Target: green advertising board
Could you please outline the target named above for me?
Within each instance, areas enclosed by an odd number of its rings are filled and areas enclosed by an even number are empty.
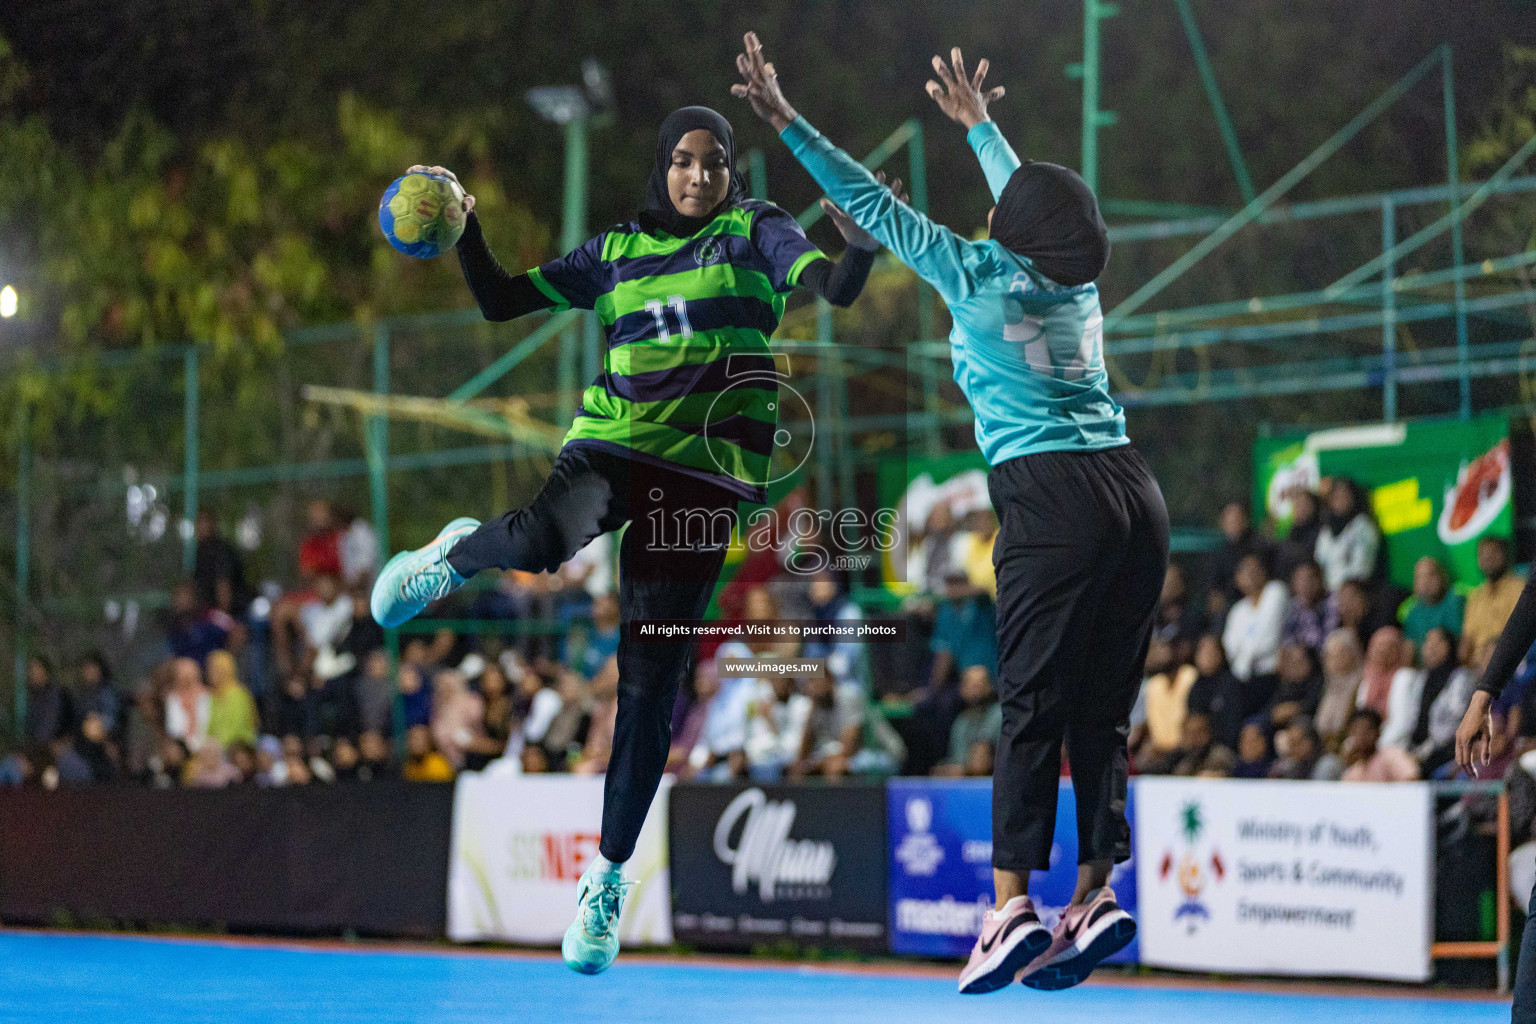
[[[1367,490],[1388,551],[1390,580],[1411,588],[1414,562],[1426,554],[1441,560],[1460,584],[1481,583],[1475,556],[1477,540],[1486,535],[1512,537],[1514,524],[1508,422],[1503,416],[1471,420],[1384,424],[1295,433],[1257,440],[1254,445],[1254,506],[1256,519],[1273,518],[1282,534],[1289,527],[1291,488],[1316,488],[1322,478],[1349,477]]]
[[[906,580],[907,543],[912,533],[920,533],[931,508],[942,500],[959,516],[978,508],[990,507],[986,483],[988,463],[978,450],[928,458],[908,457],[884,460],[878,469],[877,484],[880,507],[900,511],[902,544],[883,554],[882,575],[884,582],[898,592],[907,592],[914,581]]]

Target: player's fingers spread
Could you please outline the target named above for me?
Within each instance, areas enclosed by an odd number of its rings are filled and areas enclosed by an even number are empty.
[[[942,86],[937,82],[930,79],[925,84],[925,91],[936,101],[941,101],[944,96],[944,91]]]
[[[990,103],[1003,98],[1005,94],[1005,87],[999,86],[989,91],[986,97],[986,101]]]
[[[953,67],[953,71],[957,82],[965,82],[969,80],[960,48],[954,47],[951,51],[951,59]]]
[[[772,62],[768,62],[763,65],[763,69],[766,76],[771,79],[776,77],[777,73],[773,63]]]
[[[953,86],[954,80],[950,69],[939,56],[935,55],[932,59],[932,64],[941,81],[946,86]]]
[[[989,59],[983,58],[978,62],[976,71],[972,80],[972,84],[975,89],[979,90],[989,70]]]

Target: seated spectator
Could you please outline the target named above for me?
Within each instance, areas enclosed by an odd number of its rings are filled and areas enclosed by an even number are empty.
[[[985,774],[990,775],[997,745],[1000,739],[1002,716],[990,675],[983,666],[973,666],[962,673],[960,684],[961,709],[951,728],[949,748],[946,758],[931,771],[934,776],[958,777],[976,774],[985,765]],[[977,746],[988,747],[988,751],[976,752]]]
[[[371,584],[378,568],[380,552],[376,533],[368,520],[349,509],[339,509],[334,519],[345,527],[339,529],[338,548],[340,575],[346,586],[354,588],[360,587],[366,590]]]
[[[1354,631],[1347,628],[1340,628],[1330,634],[1324,646],[1324,689],[1315,717],[1315,726],[1326,743],[1338,739],[1344,732],[1364,686],[1364,650]]]
[[[1298,564],[1290,574],[1292,596],[1281,631],[1281,643],[1294,642],[1302,644],[1314,652],[1320,651],[1329,630],[1329,609],[1321,571],[1317,564],[1309,560]]]
[[[548,752],[553,771],[567,771],[572,760],[578,757],[585,742],[591,719],[590,687],[578,673],[569,669],[560,669],[558,694],[562,705],[544,733],[542,744]]]
[[[150,760],[149,765],[151,786],[158,789],[176,788],[181,785],[185,767],[190,759],[190,753],[187,747],[181,740],[167,736],[162,738],[159,750]]]
[[[1264,558],[1256,554],[1245,556],[1238,565],[1237,584],[1242,598],[1231,607],[1222,637],[1232,674],[1244,683],[1256,676],[1274,672],[1288,601],[1285,584],[1270,579]]]
[[[227,647],[235,624],[225,616],[211,616],[203,606],[199,605],[194,583],[183,580],[174,587],[167,630],[167,643],[172,657],[189,658],[201,665],[212,651]]]
[[[1393,688],[1399,670],[1412,664],[1412,654],[1399,628],[1394,625],[1380,627],[1372,636],[1366,651],[1363,682],[1357,703],[1359,707],[1372,709],[1383,719],[1388,713]]]
[[[113,683],[110,669],[100,652],[92,652],[81,661],[77,674],[77,684],[72,699],[75,732],[79,732],[86,718],[94,716],[98,719],[106,736],[117,737],[122,726],[120,697]]]
[[[23,731],[23,744],[33,746],[47,746],[68,735],[74,720],[73,709],[69,694],[53,677],[51,661],[41,655],[32,655],[26,661],[26,712]]]
[[[1335,591],[1347,580],[1369,581],[1375,576],[1381,539],[1364,492],[1354,480],[1341,477],[1334,480],[1327,493],[1327,510],[1316,542],[1315,559],[1322,569],[1327,590]]]
[[[549,772],[550,768],[548,756],[543,747],[536,744],[530,744],[523,747],[519,758],[521,773],[526,774],[541,774]]]
[[[184,786],[191,788],[224,788],[239,781],[239,773],[224,756],[223,749],[218,740],[210,736],[198,748],[184,770]]]
[[[370,589],[366,586],[354,587],[350,593],[352,605],[350,624],[334,648],[338,656],[349,661],[349,671],[356,672],[365,662],[369,655],[385,647],[385,632],[372,617],[370,605]]]
[[[281,786],[286,779],[286,764],[283,754],[281,742],[274,735],[262,735],[258,739],[255,751],[256,773],[254,780],[258,787],[269,788]]]
[[[541,744],[550,725],[562,709],[563,701],[558,690],[546,684],[546,679],[529,668],[518,683],[520,703],[524,703],[527,709],[523,717],[521,730],[523,744]]]
[[[358,746],[359,762],[357,776],[360,781],[374,781],[388,779],[398,779],[400,775],[399,767],[395,763],[393,754],[382,732],[369,730],[362,733],[359,737]]]
[[[701,718],[696,741],[692,744],[687,760],[688,776],[708,780],[719,780],[744,777],[747,771],[745,749],[747,722],[747,703],[741,699],[743,690],[728,691],[723,687],[715,665],[711,664],[707,670],[701,667],[695,676],[695,713]]]
[[[1240,732],[1235,764],[1230,773],[1230,777],[1246,779],[1263,779],[1269,777],[1274,761],[1270,746],[1270,738],[1267,721],[1262,718],[1255,718],[1245,722]]]
[[[202,670],[198,662],[188,657],[175,659],[170,691],[166,698],[164,732],[170,738],[183,743],[189,752],[195,752],[207,738],[211,714],[211,697],[203,681]]]
[[[1377,610],[1371,588],[1363,581],[1351,580],[1345,582],[1328,600],[1327,622],[1335,629],[1347,629],[1353,632],[1362,651],[1367,647],[1370,637],[1383,625],[1389,624],[1390,619]]]
[[[210,703],[207,735],[217,742],[221,751],[237,743],[254,744],[258,733],[258,715],[254,699],[237,677],[235,658],[226,651],[215,651],[210,654],[207,664],[207,674],[210,686]]]
[[[368,653],[362,663],[362,669],[353,680],[353,704],[356,710],[359,733],[374,731],[384,734],[392,731],[393,709],[395,684],[390,672],[389,654],[380,647]]]
[[[1242,711],[1243,699],[1242,685],[1230,672],[1221,640],[1213,634],[1207,634],[1196,644],[1195,665],[1198,674],[1187,695],[1186,702],[1187,714],[1198,714],[1205,717],[1217,743],[1224,746],[1235,746],[1243,719]],[[1181,746],[1184,733],[1181,728]]]
[[[308,533],[301,544],[298,557],[299,576],[307,583],[311,583],[320,576],[325,575],[341,578],[343,574],[341,554],[341,533],[330,503],[322,499],[313,499],[307,506]]]
[[[337,738],[331,749],[330,759],[335,783],[345,783],[359,781],[358,773],[360,762],[358,751],[349,738],[343,736]]]
[[[946,689],[952,676],[976,665],[985,667],[990,674],[995,675],[997,668],[995,611],[992,602],[972,586],[962,570],[952,567],[945,581],[944,599],[937,609],[931,644],[933,659],[927,691],[931,694]]]
[[[1142,700],[1146,729],[1146,743],[1150,745],[1148,756],[1163,756],[1176,749],[1181,741],[1183,721],[1188,709],[1188,696],[1200,673],[1194,665],[1179,665],[1174,662],[1172,648],[1164,641],[1155,638],[1149,645],[1144,671],[1145,679],[1142,688]]]
[[[1154,638],[1169,645],[1173,664],[1183,665],[1192,659],[1196,643],[1205,630],[1206,618],[1189,594],[1186,573],[1178,563],[1170,562],[1164,581],[1154,624]]]
[[[1282,644],[1277,661],[1277,685],[1266,710],[1266,717],[1272,729],[1283,729],[1297,716],[1310,720],[1316,713],[1324,691],[1324,681],[1312,649],[1299,642],[1293,641]]]
[[[1346,766],[1341,777],[1344,782],[1399,782],[1414,781],[1420,778],[1418,763],[1406,752],[1398,748],[1379,745],[1382,725],[1382,716],[1371,707],[1362,707],[1355,712],[1351,719],[1347,735],[1341,750]]]
[[[484,669],[477,682],[477,689],[485,705],[485,731],[492,744],[492,758],[502,756],[511,738],[517,717],[514,702],[504,670],[497,662],[491,661]]]
[[[1287,492],[1291,505],[1291,518],[1285,537],[1276,547],[1273,569],[1278,579],[1291,580],[1297,567],[1305,563],[1315,563],[1316,541],[1321,529],[1320,510],[1318,499],[1312,492],[1304,487],[1296,487]]]
[[[1475,673],[1456,664],[1455,653],[1459,646],[1457,637],[1447,629],[1438,626],[1431,628],[1424,641],[1422,653],[1423,666],[1416,685],[1419,692],[1417,712],[1405,746],[1421,765],[1422,774],[1428,776],[1450,762],[1454,754],[1454,735],[1466,710],[1477,681]]]
[[[852,771],[855,756],[861,751],[865,724],[866,705],[862,693],[855,687],[837,687],[829,671],[812,676],[806,688],[811,705],[798,759],[789,774],[794,779],[817,776],[833,780],[841,779]]]
[[[1311,780],[1316,778],[1316,773],[1325,753],[1321,738],[1309,718],[1295,717],[1276,738],[1276,745],[1283,750],[1273,763],[1269,773],[1269,778],[1292,780]]]
[[[747,732],[744,748],[749,776],[756,782],[777,782],[799,755],[811,707],[811,698],[796,692],[794,677],[781,674],[771,676],[760,684],[758,691],[749,704]]]
[[[398,687],[403,709],[405,728],[430,724],[432,695],[426,684],[430,671],[430,665],[424,662],[403,657],[398,674]]]
[[[1222,777],[1229,776],[1235,764],[1235,757],[1230,749],[1216,742],[1211,732],[1211,721],[1206,715],[1191,713],[1185,719],[1180,747],[1173,754],[1166,774],[1185,777],[1193,777],[1216,773]]]
[[[238,775],[237,784],[255,784],[258,769],[255,750],[252,745],[244,743],[236,743],[225,752],[229,762]]]
[[[1503,537],[1485,536],[1478,541],[1477,563],[1485,579],[1467,595],[1463,622],[1461,660],[1467,662],[1474,660],[1485,643],[1502,633],[1524,586],[1524,579],[1510,572],[1511,561],[1509,543]]]
[[[321,684],[327,683],[356,667],[356,657],[342,650],[342,643],[352,629],[354,618],[354,598],[341,590],[339,575],[324,573],[316,576],[313,601],[303,605],[298,612],[304,646],[303,666],[310,669]]]
[[[415,725],[407,731],[406,741],[407,755],[401,770],[402,779],[409,782],[450,782],[454,776],[454,769],[448,760],[434,748],[430,729],[424,725]]]
[[[580,672],[584,678],[591,679],[602,669],[607,660],[617,654],[620,634],[620,609],[617,595],[606,593],[594,598],[591,607],[592,621],[590,629],[586,630],[584,643],[568,645],[564,658],[566,664]]]
[[[952,563],[952,540],[959,527],[955,519],[953,508],[948,500],[939,500],[930,509],[920,535],[914,531],[907,561],[907,582],[918,587],[921,595],[936,595],[943,593]]]
[[[1413,594],[1400,610],[1400,616],[1406,638],[1418,645],[1422,645],[1428,632],[1439,626],[1454,635],[1460,635],[1465,617],[1465,599],[1451,589],[1450,579],[1444,566],[1432,556],[1423,556],[1415,563],[1413,581]]]
[[[591,681],[590,722],[580,756],[571,769],[578,774],[597,774],[606,772],[612,753],[617,710],[619,673],[617,655],[608,658]]]
[[[194,522],[195,549],[192,575],[197,602],[204,607],[218,607],[217,588],[220,581],[226,582],[235,601],[244,603],[247,590],[242,559],[237,549],[219,533],[218,526],[213,511],[205,508],[199,510]]]
[[[826,569],[812,576],[807,592],[811,607],[811,618],[817,625],[832,626],[857,624],[863,617],[861,610],[840,588],[833,574]],[[803,645],[801,656],[808,658],[826,658],[838,684],[862,684],[861,668],[863,661],[864,645],[861,641],[830,638],[816,638]]]
[[[484,703],[482,698],[471,690],[463,673],[457,670],[439,671],[434,679],[434,691],[430,725],[430,732],[436,748],[456,772],[464,768],[469,754],[488,754],[491,744],[484,728]]]
[[[151,778],[151,761],[157,754],[164,738],[163,727],[165,719],[164,700],[170,689],[175,663],[173,659],[166,659],[152,668],[147,678],[141,680],[125,715],[124,738],[124,768],[128,775],[136,780],[147,781]]]
[[[1259,555],[1267,566],[1270,553],[1269,543],[1253,527],[1248,507],[1240,502],[1230,502],[1220,512],[1219,523],[1224,540],[1213,556],[1211,567],[1211,587],[1213,595],[1221,598],[1219,605],[1222,614],[1243,595],[1236,578],[1240,563],[1251,555]]]

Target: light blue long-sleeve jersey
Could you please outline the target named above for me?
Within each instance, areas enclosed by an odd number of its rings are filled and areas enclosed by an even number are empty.
[[[996,241],[969,241],[902,203],[858,162],[830,143],[801,116],[783,130],[781,137],[826,193],[861,226],[940,292],[954,320],[950,340],[954,377],[975,412],[975,440],[991,466],[1024,455],[1053,451],[1093,451],[1127,444],[1124,413],[1110,395],[1102,348],[1103,317],[1094,283],[1068,288],[1056,284],[1037,271],[1030,260],[1010,252]],[[1021,163],[994,123],[988,120],[973,127],[968,135],[995,199]]]

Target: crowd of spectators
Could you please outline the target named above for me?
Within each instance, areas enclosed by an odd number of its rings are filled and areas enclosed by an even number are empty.
[[[1347,478],[1288,494],[1293,512],[1287,531],[1278,537],[1255,531],[1248,508],[1233,502],[1221,512],[1222,543],[1213,560],[1207,592],[1197,596],[1177,563],[1168,572],[1132,723],[1131,747],[1134,764],[1140,773],[1217,777],[1369,781],[1401,781],[1454,775],[1454,736],[1480,674],[1523,587],[1507,539],[1485,535],[1476,546],[1482,582],[1460,594],[1445,565],[1429,555],[1415,563],[1411,593],[1395,586],[1387,577],[1388,551],[1363,489]],[[1528,739],[1534,670],[1528,661],[1494,709],[1493,770],[1500,771],[1536,742]]]
[[[462,616],[491,628],[402,634],[393,657],[367,600],[381,552],[367,521],[315,501],[289,590],[248,585],[241,552],[221,535],[212,514],[198,516],[195,572],[175,589],[163,625],[163,654],[141,678],[119,683],[109,657],[94,652],[62,673],[40,655],[28,662],[24,744],[0,761],[0,785],[138,783],[162,787],[281,786],[370,780],[447,781],[463,770],[602,773],[611,751],[619,687],[620,614],[610,538],[600,538],[556,573],[492,573],[436,614]],[[1401,780],[1450,773],[1453,737],[1476,678],[1521,590],[1506,541],[1485,537],[1476,556],[1485,579],[1463,596],[1434,558],[1419,560],[1410,594],[1387,581],[1385,546],[1363,490],[1346,479],[1290,496],[1294,515],[1283,537],[1255,530],[1247,508],[1230,504],[1221,514],[1222,541],[1197,588],[1181,563],[1168,570],[1129,739],[1136,772],[1246,778]],[[699,648],[674,708],[669,770],[684,779],[781,781],[912,774],[990,777],[1001,730],[991,547],[998,525],[989,507],[975,499],[934,501],[913,527],[903,552],[908,584],[881,616],[906,619],[905,640],[890,644],[757,637]],[[817,538],[782,537],[747,554],[717,598],[722,619],[848,623],[864,615],[839,574],[789,570]],[[1494,757],[1509,762],[1535,745],[1536,715],[1526,711],[1532,673],[1525,668],[1495,709]],[[814,671],[743,675],[727,662],[816,660]]]

